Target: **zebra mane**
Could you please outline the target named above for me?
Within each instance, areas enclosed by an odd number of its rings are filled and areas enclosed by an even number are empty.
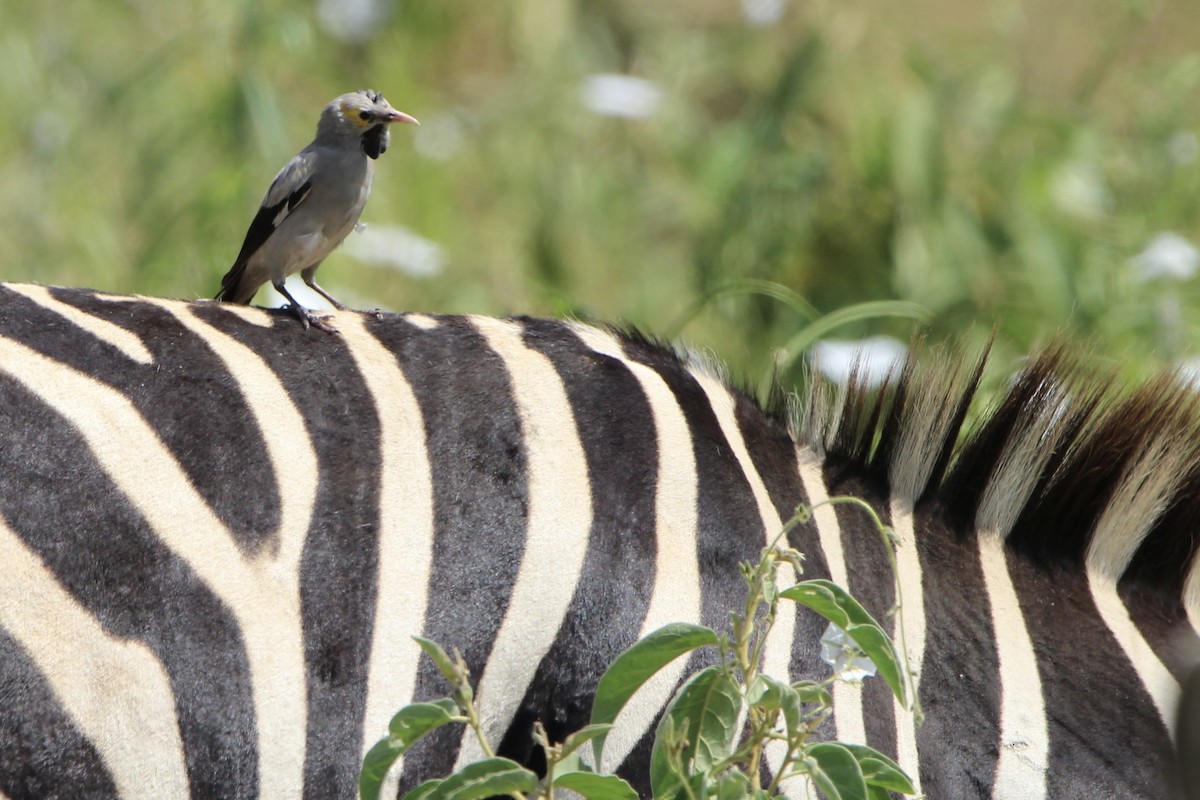
[[[1175,374],[1161,373],[1131,388],[1122,388],[1113,374],[1103,374],[1067,345],[1058,342],[1030,358],[1001,395],[968,424],[968,412],[980,384],[987,352],[971,360],[943,352],[913,357],[880,388],[868,389],[856,374],[841,391],[814,377],[806,401],[792,417],[793,436],[832,460],[852,463],[885,482],[894,497],[944,516],[960,530],[1000,534],[1012,548],[1049,567],[1085,564],[1089,570],[1111,578],[1154,583],[1156,590],[1200,602],[1200,594],[1188,579],[1200,532],[1200,396]]]

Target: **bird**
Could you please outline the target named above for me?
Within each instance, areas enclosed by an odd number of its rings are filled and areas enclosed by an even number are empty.
[[[347,308],[316,283],[315,272],[325,258],[355,229],[371,191],[374,163],[389,147],[389,125],[396,123],[420,125],[417,119],[392,107],[380,92],[361,90],[338,96],[323,108],[314,139],[286,164],[274,178],[248,230],[236,260],[223,279],[215,300],[247,305],[267,280],[289,301],[292,312],[307,329],[311,325],[331,333],[337,332],[324,315],[317,315],[300,305],[283,285],[286,277],[299,271],[305,283],[341,311]]]

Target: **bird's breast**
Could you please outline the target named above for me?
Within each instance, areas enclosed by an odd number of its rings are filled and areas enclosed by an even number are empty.
[[[340,180],[329,181],[324,187],[326,193],[322,203],[329,212],[324,219],[324,228],[327,235],[340,241],[356,224],[365,206],[370,194],[373,175],[372,164],[360,153],[354,161],[359,162],[345,166],[348,173]]]

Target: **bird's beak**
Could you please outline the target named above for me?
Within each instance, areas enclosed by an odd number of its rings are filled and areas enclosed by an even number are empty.
[[[382,121],[386,123],[398,123],[420,125],[419,121],[414,117],[391,108],[382,118]]]

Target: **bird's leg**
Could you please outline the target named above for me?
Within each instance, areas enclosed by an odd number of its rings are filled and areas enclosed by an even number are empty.
[[[331,303],[337,309],[343,311],[351,311],[353,310],[341,303],[315,282],[315,275],[306,271],[301,273],[304,280],[307,285]],[[381,321],[384,317],[379,308],[365,312],[373,315],[377,321]]]
[[[315,278],[316,266],[301,271],[301,276],[306,285],[330,302],[337,310],[344,311],[350,309],[330,295],[329,293],[316,283]]]
[[[286,289],[283,279],[273,283],[274,287],[289,301],[292,312],[302,323],[306,331],[310,325],[330,334],[338,333],[338,329],[328,322],[328,316],[316,314],[306,309],[295,300]]]

